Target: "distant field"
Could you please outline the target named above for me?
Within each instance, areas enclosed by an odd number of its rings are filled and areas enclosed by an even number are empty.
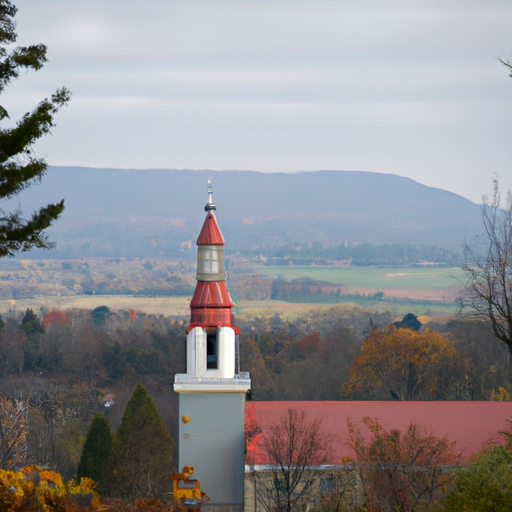
[[[144,297],[124,295],[79,295],[75,296],[56,297],[44,296],[18,300],[0,300],[0,314],[4,314],[15,309],[19,312],[31,307],[37,314],[42,310],[58,309],[62,310],[73,309],[81,309],[92,310],[97,307],[104,305],[113,310],[128,310],[133,309],[137,312],[168,316],[188,316],[190,312],[190,297]]]
[[[337,304],[301,303],[292,303],[281,301],[241,301],[235,310],[235,316],[249,319],[258,316],[267,318],[277,313],[284,319],[292,320],[311,311],[338,308],[347,310],[364,308],[372,311],[389,312],[398,319],[411,312],[417,316],[425,315],[430,318],[435,317],[437,322],[442,322],[442,318],[453,318],[457,311],[457,306],[452,303],[435,303],[424,301],[391,301],[369,302],[349,300]]]
[[[190,297],[160,297],[154,298],[134,296],[94,296],[50,297],[45,296],[19,300],[0,300],[0,314],[4,315],[14,311],[21,313],[30,307],[37,314],[56,308],[61,310],[76,309],[92,310],[99,306],[105,305],[113,311],[134,309],[138,313],[188,318],[190,313]],[[338,304],[291,303],[280,301],[239,301],[234,311],[235,316],[250,318],[257,316],[264,317],[269,317],[276,313],[283,317],[291,320],[310,311],[319,309],[363,307],[377,311],[390,311],[396,318],[412,312],[417,315],[453,315],[456,311],[456,306],[452,303],[437,303],[425,301],[385,300],[377,302],[359,300],[356,305],[354,299],[349,299]]]
[[[41,310],[46,311],[56,308],[61,310],[76,309],[92,310],[97,307],[104,305],[113,311],[133,309],[137,312],[141,313],[169,316],[181,316],[188,317],[190,313],[190,297],[147,297],[116,295],[112,296],[90,296],[82,295],[70,297],[50,297],[44,296],[18,300],[0,300],[0,314],[4,315],[15,308],[17,312],[22,312],[29,308],[39,314]],[[290,319],[314,309],[332,308],[333,304],[292,304],[281,301],[240,301],[235,309],[235,313],[239,316],[271,316],[277,312]]]
[[[457,291],[457,277],[461,276],[460,268],[374,267],[339,267],[259,266],[254,268],[255,272],[273,279],[280,276],[289,281],[306,276],[316,280],[345,285],[350,296],[340,297],[335,301],[341,307],[350,307],[355,303],[360,306],[379,311],[389,311],[398,316],[410,312],[420,316],[427,312],[445,315],[454,314],[457,308],[453,301]],[[138,312],[168,316],[188,316],[191,296],[170,296],[150,297],[127,295],[98,295],[44,296],[16,300],[0,299],[0,314],[4,315],[15,308],[18,313],[31,307],[36,313],[57,308],[62,310],[71,309],[93,309],[104,304],[112,310],[126,310],[133,309]],[[282,301],[241,301],[237,304],[236,313],[241,316],[267,316],[276,313],[291,317],[297,316],[313,309],[331,308],[336,304],[304,303],[290,303]],[[379,291],[385,292],[384,299],[378,301],[365,297]],[[354,297],[359,293],[363,297]]]
[[[458,286],[457,278],[462,276],[461,270],[457,267],[444,268],[396,267],[349,267],[277,266],[257,266],[254,270],[261,275],[274,279],[280,276],[289,281],[303,277],[310,277],[316,280],[345,285],[348,289],[348,293],[370,294],[379,291],[383,291],[387,297],[403,297],[421,300],[452,300],[456,294]]]
[[[99,306],[105,305],[113,311],[126,311],[133,309],[139,313],[188,318],[190,314],[190,297],[161,297],[155,298],[132,296],[96,296],[50,297],[44,296],[14,301],[6,300],[0,300],[0,314],[4,316],[15,309],[17,314],[23,313],[27,308],[31,308],[38,315],[55,308],[62,310],[75,309],[92,310]],[[366,304],[360,302],[356,306],[352,300],[339,304],[290,303],[282,301],[239,301],[234,311],[236,317],[249,319],[257,316],[269,318],[277,313],[286,319],[292,320],[311,311],[322,309],[367,307],[372,310],[381,311],[389,311],[397,318],[409,313],[420,315],[424,314],[445,316],[455,314],[455,308],[453,304],[419,302],[389,301],[373,302]]]

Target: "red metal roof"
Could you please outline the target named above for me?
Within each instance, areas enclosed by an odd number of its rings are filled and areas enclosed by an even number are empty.
[[[228,292],[225,281],[197,281],[196,288],[190,304],[190,308],[231,308],[235,306],[231,299]]]
[[[363,417],[377,418],[386,430],[393,429],[406,430],[411,423],[428,428],[439,438],[446,436],[450,442],[456,441],[457,449],[461,451],[465,460],[482,448],[489,439],[497,437],[498,431],[506,428],[508,419],[512,419],[512,402],[439,401],[435,402],[388,401],[286,402],[246,402],[245,414],[246,418],[246,427],[256,418],[264,430],[266,425],[276,422],[288,408],[305,410],[310,418],[322,418],[322,424],[325,429],[337,435],[328,464],[340,464],[344,456],[355,456],[346,444],[348,438],[347,417],[359,424],[363,433],[368,433],[362,423]],[[265,458],[259,449],[257,440],[255,446],[247,451],[246,464],[265,464]]]
[[[196,242],[197,245],[224,245],[225,242],[217,223],[216,218],[213,212],[209,212],[207,215],[200,233],[198,238]]]

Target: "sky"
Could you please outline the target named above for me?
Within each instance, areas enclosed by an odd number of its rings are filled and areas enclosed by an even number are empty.
[[[512,60],[512,4],[511,0],[26,0],[12,0],[17,7],[18,44],[46,43],[49,61],[41,71],[24,73],[3,92],[2,104],[10,112],[12,123],[63,84],[74,93],[69,106],[58,113],[52,133],[35,144],[37,156],[45,158],[50,165],[128,168],[210,169],[285,172],[312,170],[359,170],[402,175],[424,184],[452,191],[476,202],[492,190],[492,182],[497,172],[503,190],[512,188],[512,79],[498,59]]]

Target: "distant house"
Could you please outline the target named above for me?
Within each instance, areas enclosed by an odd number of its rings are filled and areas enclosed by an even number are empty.
[[[109,408],[113,406],[115,402],[115,398],[114,394],[109,394],[104,397],[103,402],[104,407]]]

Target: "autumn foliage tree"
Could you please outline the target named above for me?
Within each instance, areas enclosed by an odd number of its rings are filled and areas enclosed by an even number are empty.
[[[349,418],[347,422],[349,433],[349,440],[347,444],[354,452],[357,464],[361,472],[367,501],[365,510],[377,510],[399,512],[413,512],[423,505],[432,503],[439,497],[437,492],[455,478],[453,474],[446,471],[447,467],[457,466],[461,457],[456,448],[455,443],[450,443],[446,437],[438,438],[427,429],[411,424],[406,431],[384,429],[378,420],[365,417],[362,421],[370,436],[362,434],[360,427]]]
[[[94,490],[95,482],[88,478],[84,478],[77,484],[72,480],[65,484],[61,475],[38,466],[30,465],[22,468],[18,471],[7,471],[0,468],[0,510],[7,512],[92,512],[102,509],[99,496]]]
[[[451,384],[457,379],[459,371],[463,368],[464,362],[450,341],[438,333],[427,329],[423,334],[407,329],[390,326],[383,331],[377,330],[372,331],[362,345],[359,356],[353,362],[348,380],[341,386],[340,392],[343,396],[371,398],[384,396],[388,393],[396,400],[421,400],[454,398],[451,394]]]

